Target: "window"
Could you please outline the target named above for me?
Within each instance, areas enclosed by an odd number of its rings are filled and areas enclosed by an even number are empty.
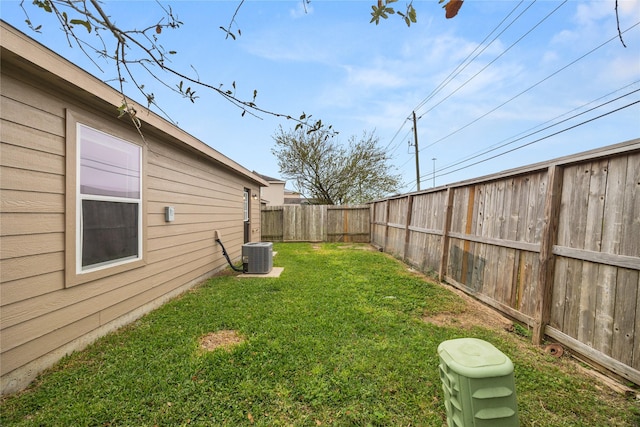
[[[243,216],[244,214],[243,220],[246,222],[250,221],[249,220],[249,191],[248,189],[244,189],[243,200]]]
[[[147,209],[145,191],[146,145],[135,143],[141,140],[135,129],[110,117],[66,109],[66,132],[65,243],[65,287],[70,287],[110,277],[142,267],[147,264],[146,215]]]
[[[77,127],[76,210],[76,273],[80,274],[142,259],[142,147],[79,123]]]

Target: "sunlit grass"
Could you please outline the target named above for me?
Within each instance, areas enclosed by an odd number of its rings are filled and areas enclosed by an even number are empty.
[[[639,421],[637,404],[595,385],[572,368],[573,362],[551,358],[530,346],[523,336],[476,327],[469,330],[434,325],[423,321],[423,314],[456,313],[463,309],[465,302],[444,287],[429,282],[387,255],[367,250],[365,246],[329,244],[277,244],[274,264],[285,268],[280,278],[239,279],[230,275],[216,277],[120,331],[103,338],[84,351],[71,355],[40,377],[28,391],[3,399],[1,425],[92,426],[174,426],[178,425],[341,426],[442,426],[446,420],[438,369],[437,345],[446,339],[474,336],[491,342],[514,360],[521,425],[526,426],[565,426],[634,425]],[[232,347],[203,352],[198,342],[205,334],[222,330],[234,330],[244,340]]]

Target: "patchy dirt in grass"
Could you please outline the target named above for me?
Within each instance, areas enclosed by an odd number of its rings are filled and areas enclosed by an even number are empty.
[[[377,251],[375,247],[369,244],[363,243],[347,242],[349,243],[344,243],[340,246],[338,246],[338,249],[351,249],[367,251]]]
[[[379,251],[375,247],[371,245],[366,243],[346,242],[333,242],[340,244],[335,248],[340,249],[348,249],[368,251]],[[313,250],[322,250],[322,244],[317,244],[313,244],[312,247]]]
[[[219,348],[228,349],[240,343],[244,342],[244,338],[239,335],[235,330],[223,330],[209,333],[200,338],[200,348],[206,351],[212,351]]]
[[[471,297],[459,290],[452,287],[447,287],[451,292],[455,293],[465,301],[465,305],[459,311],[446,313],[439,313],[432,315],[427,314],[423,316],[423,320],[437,326],[450,327],[458,327],[466,329],[470,329],[475,326],[479,326],[494,330],[511,332],[515,329],[513,322],[496,311]]]

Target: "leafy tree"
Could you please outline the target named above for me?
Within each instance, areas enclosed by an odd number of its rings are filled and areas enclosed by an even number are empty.
[[[314,132],[310,132],[297,125],[295,129],[287,131],[280,127],[274,136],[275,146],[272,150],[278,161],[281,176],[293,182],[297,190],[315,204],[356,204],[374,200],[398,191],[402,184],[400,175],[394,175],[389,163],[391,159],[378,145],[378,139],[373,132],[364,132],[359,139],[355,136],[350,137],[347,146],[340,144],[335,133],[323,126]]]

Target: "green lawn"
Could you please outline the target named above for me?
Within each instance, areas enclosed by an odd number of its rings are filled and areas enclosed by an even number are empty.
[[[267,426],[442,426],[446,420],[438,368],[437,346],[444,340],[462,337],[478,337],[492,343],[513,360],[521,426],[631,426],[639,424],[640,414],[637,402],[616,394],[581,374],[572,360],[550,358],[517,334],[477,327],[469,329],[437,326],[422,320],[424,313],[463,312],[466,302],[445,288],[409,271],[404,265],[382,253],[366,250],[367,246],[328,244],[277,244],[274,265],[285,267],[280,278],[239,279],[229,273],[214,278],[118,332],[106,336],[82,352],[75,353],[38,378],[30,389],[2,400],[0,425],[93,426],[176,426],[180,425]],[[245,341],[232,347],[208,351],[199,348],[200,337],[219,330],[235,330]]]

